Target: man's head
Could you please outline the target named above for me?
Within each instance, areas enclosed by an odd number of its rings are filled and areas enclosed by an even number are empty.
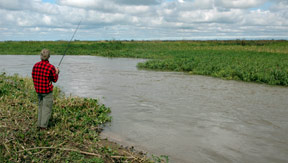
[[[41,60],[45,60],[45,61],[49,59],[50,57],[50,51],[48,49],[44,49],[41,51],[40,58],[41,56]]]

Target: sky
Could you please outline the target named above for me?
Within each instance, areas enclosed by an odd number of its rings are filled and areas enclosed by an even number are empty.
[[[288,39],[288,0],[0,0],[0,41],[15,40],[70,40],[77,25],[81,21],[80,27],[74,38],[77,40],[213,40],[242,39],[248,40],[253,39]]]

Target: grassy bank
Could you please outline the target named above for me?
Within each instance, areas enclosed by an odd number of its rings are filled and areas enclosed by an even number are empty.
[[[0,74],[0,162],[96,162],[100,163],[113,162],[153,162],[147,159],[145,155],[137,153],[106,140],[100,139],[99,135],[101,131],[101,126],[111,120],[110,114],[110,109],[101,104],[95,99],[72,97],[66,97],[60,93],[60,89],[54,88],[53,92],[54,96],[53,118],[50,122],[49,130],[39,131],[36,126],[37,118],[37,97],[33,85],[32,80],[27,78],[21,78],[17,76],[7,76],[4,74]],[[153,157],[157,160],[161,162],[160,157]]]
[[[102,42],[76,41],[72,42],[71,47],[68,51],[68,54],[75,55],[94,55],[112,57],[123,57],[146,58],[153,59],[143,63],[138,64],[138,68],[143,68],[159,70],[180,71],[188,72],[194,74],[205,75],[229,79],[263,83],[274,85],[288,86],[288,41],[261,40],[255,41],[234,40],[232,41],[147,41],[143,42],[139,41],[110,41]],[[7,41],[0,43],[0,54],[38,54],[44,48],[50,48],[53,54],[62,54],[68,43],[63,41],[49,42],[37,42],[33,41],[21,42],[12,42]]]

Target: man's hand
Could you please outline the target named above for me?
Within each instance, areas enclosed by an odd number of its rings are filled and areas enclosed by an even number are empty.
[[[56,68],[56,74],[58,75],[60,72],[59,68]]]

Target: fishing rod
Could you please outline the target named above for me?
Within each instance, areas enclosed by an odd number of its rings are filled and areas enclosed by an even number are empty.
[[[75,30],[73,35],[72,36],[72,37],[68,43],[67,48],[66,48],[62,57],[57,67],[59,68],[65,55],[66,55],[66,53],[68,50],[70,46],[71,42],[74,37],[76,33],[79,28],[80,25],[82,21],[82,18],[78,24],[77,28]]]

